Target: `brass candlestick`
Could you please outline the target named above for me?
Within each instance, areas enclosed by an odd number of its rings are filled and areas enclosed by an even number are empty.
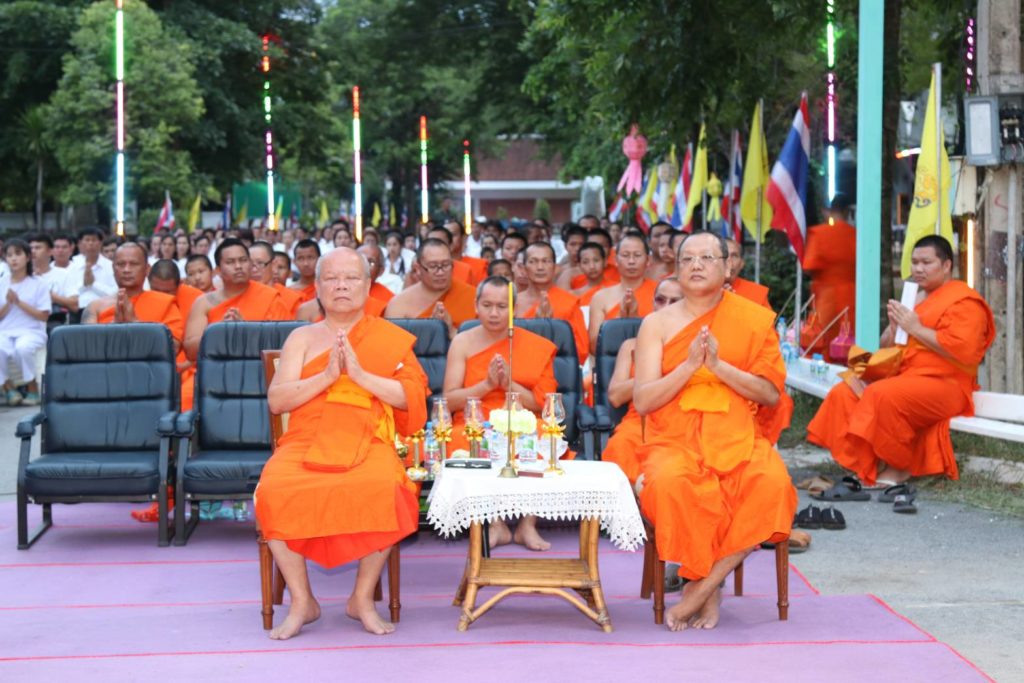
[[[413,446],[414,461],[412,467],[408,468],[407,472],[411,479],[415,481],[421,481],[427,477],[428,473],[426,469],[421,466],[421,444],[425,438],[425,431],[421,429],[409,436],[409,439]]]
[[[447,460],[447,443],[451,441],[452,433],[452,427],[449,423],[448,425],[436,425],[433,429],[434,436],[440,447],[442,463]]]
[[[470,449],[470,458],[478,458],[483,435],[484,431],[482,425],[478,424],[468,423],[464,429],[464,433],[469,443]]]
[[[508,441],[507,459],[505,464],[499,474],[499,478],[517,478],[519,475],[514,465],[515,455],[515,440],[518,435],[514,432],[510,431],[506,433]]]
[[[546,474],[563,475],[565,471],[558,465],[557,448],[557,444],[564,432],[564,427],[557,423],[543,422],[541,428],[541,432],[542,436],[549,437],[550,441],[549,461],[549,465],[545,472]]]

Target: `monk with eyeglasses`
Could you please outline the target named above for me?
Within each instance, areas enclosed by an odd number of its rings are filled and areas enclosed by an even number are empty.
[[[444,241],[428,237],[420,244],[413,266],[417,281],[390,300],[385,311],[385,318],[435,318],[443,321],[448,328],[450,337],[454,337],[462,323],[475,317],[475,290],[472,286],[453,280],[453,260],[450,247]]]

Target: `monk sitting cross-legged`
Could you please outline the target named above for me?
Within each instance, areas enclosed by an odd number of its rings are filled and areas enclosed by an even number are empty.
[[[786,375],[770,311],[724,289],[728,248],[722,238],[709,232],[688,235],[680,244],[677,273],[685,298],[645,318],[636,342],[636,376],[633,399],[637,414],[646,416],[645,443],[638,448],[644,480],[640,494],[641,512],[655,524],[656,543],[660,559],[680,564],[679,574],[688,580],[681,601],[666,612],[666,625],[672,630],[714,627],[718,621],[722,581],[756,546],[765,541],[778,542],[789,536],[797,497],[782,459],[757,429],[752,407],[777,403]]]
[[[608,401],[615,409],[629,403],[629,409],[615,429],[602,452],[601,460],[617,463],[625,473],[631,484],[635,484],[640,475],[641,465],[636,451],[643,442],[643,426],[641,418],[632,404],[634,380],[636,338],[623,341],[617,355],[614,369],[608,385]],[[658,311],[681,300],[683,295],[681,286],[677,279],[662,279],[655,291],[653,311]]]
[[[460,324],[474,317],[474,287],[452,279],[453,262],[449,245],[440,239],[427,238],[419,246],[413,268],[417,282],[408,286],[388,302],[385,314],[386,318],[435,318],[444,321],[448,328],[450,337],[454,337]]]
[[[866,484],[898,485],[913,476],[943,474],[955,480],[959,474],[949,434],[949,418],[960,415],[972,415],[977,369],[995,336],[993,315],[983,298],[965,283],[951,278],[953,252],[948,240],[932,234],[917,241],[912,252],[912,279],[919,285],[918,300],[913,311],[897,301],[888,301],[889,325],[882,335],[881,346],[894,346],[896,326],[904,328],[910,339],[903,349],[898,374],[866,384],[858,379],[850,379],[857,391],[845,382],[832,388],[808,428],[808,440],[829,449],[836,462],[853,472]]]
[[[506,391],[518,392],[523,408],[537,413],[541,411],[546,395],[558,390],[552,364],[558,348],[550,341],[519,327],[514,329],[512,345],[512,377],[509,376],[508,307],[508,280],[500,277],[488,277],[477,287],[476,310],[480,325],[459,334],[453,339],[448,354],[444,384],[444,395],[453,414],[453,424],[451,450],[469,447],[464,434],[465,421],[463,410],[468,398],[481,398],[484,419],[493,410],[506,406]],[[551,546],[537,533],[535,517],[525,517],[518,523],[514,538],[506,523],[500,519],[491,523],[489,539],[492,547],[514,541],[532,550],[547,550]]]
[[[327,314],[323,322],[299,328],[290,334],[282,350],[279,367],[268,392],[268,406],[275,413],[290,413],[288,428],[264,468],[255,495],[257,519],[292,597],[288,617],[269,634],[272,639],[289,639],[320,616],[320,608],[311,591],[305,563],[308,558],[327,568],[359,560],[355,583],[345,613],[374,635],[394,632],[394,625],[379,617],[372,596],[392,545],[414,532],[418,523],[418,495],[394,449],[395,434],[411,434],[424,426],[426,377],[413,352],[415,337],[381,318],[364,315],[364,305],[370,286],[368,263],[351,249],[340,246],[323,258],[317,281],[317,294]]]
[[[640,232],[626,233],[620,242],[616,254],[616,261],[621,279],[619,283],[601,290],[593,297],[590,303],[589,335],[591,353],[595,352],[598,334],[602,323],[606,320],[633,317],[642,318],[651,312],[656,282],[645,278],[650,253],[646,240]]]

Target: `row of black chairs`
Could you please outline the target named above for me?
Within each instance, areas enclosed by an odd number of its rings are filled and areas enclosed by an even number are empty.
[[[250,500],[272,449],[261,352],[280,348],[299,322],[236,322],[211,325],[205,333],[199,350],[193,410],[180,414],[180,390],[172,340],[165,326],[146,323],[60,327],[49,338],[41,411],[19,422],[16,434],[21,440],[17,487],[18,548],[27,549],[51,526],[53,503],[158,501],[158,545],[184,545],[199,521],[199,503],[204,500]],[[566,438],[586,459],[594,456],[623,413],[606,403],[606,389],[620,341],[635,334],[639,320],[610,320],[602,327],[595,369],[595,407],[584,406],[582,379],[571,328],[562,320],[524,319],[515,323],[554,342],[558,349],[554,364],[555,377],[567,409]],[[393,321],[417,337],[415,352],[428,378],[431,394],[441,394],[449,341],[444,323],[436,320],[409,319]],[[28,502],[42,506],[42,525],[30,535],[28,525]],[[168,524],[169,485],[174,487],[176,504],[173,529]],[[41,433],[39,458],[31,459],[31,441],[38,427]],[[191,507],[187,524],[184,507]]]

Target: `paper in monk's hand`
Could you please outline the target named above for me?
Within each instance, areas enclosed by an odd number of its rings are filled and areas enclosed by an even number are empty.
[[[914,310],[919,287],[917,283],[912,281],[906,281],[903,288],[901,300],[901,304],[910,310]],[[894,341],[896,345],[906,345],[909,338],[908,333],[901,327],[897,327]]]

